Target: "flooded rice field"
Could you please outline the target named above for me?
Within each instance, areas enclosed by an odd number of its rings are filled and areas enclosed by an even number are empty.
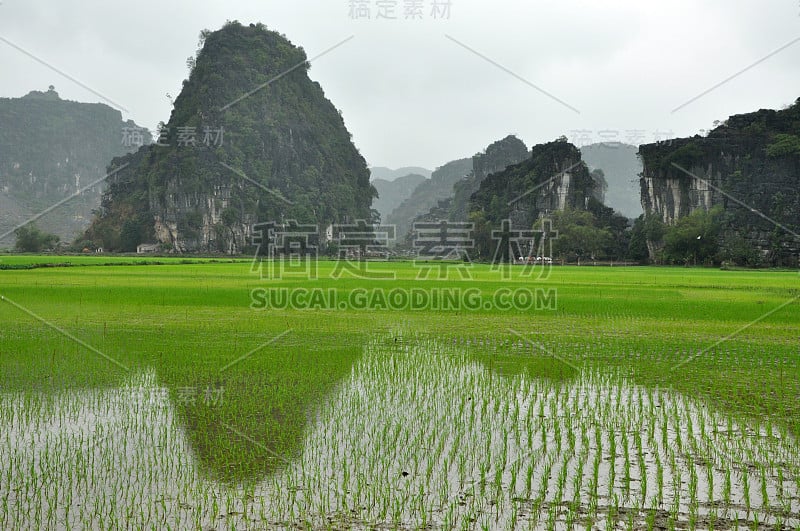
[[[464,354],[457,346],[429,340],[383,337],[371,342],[329,396],[306,413],[301,443],[295,451],[282,452],[227,425],[228,435],[261,450],[273,462],[263,477],[238,482],[217,480],[200,466],[201,454],[212,450],[192,444],[188,424],[176,407],[176,390],[163,385],[155,371],[140,372],[120,387],[52,392],[0,393],[0,528],[179,529],[347,528],[378,529],[795,529],[800,527],[800,445],[784,427],[732,416],[701,401],[669,390],[638,387],[620,376],[591,369],[565,381],[502,374]]]

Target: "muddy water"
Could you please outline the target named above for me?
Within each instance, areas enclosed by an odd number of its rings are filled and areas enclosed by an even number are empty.
[[[704,528],[764,527],[793,529],[800,525],[800,454],[798,442],[775,427],[740,422],[696,400],[664,390],[644,389],[607,374],[585,373],[565,384],[521,376],[498,377],[451,346],[429,341],[375,339],[339,387],[312,412],[299,455],[274,457],[286,461],[280,470],[248,485],[224,485],[208,480],[198,469],[198,456],[166,390],[153,373],[139,374],[121,388],[44,395],[0,393],[0,528],[115,528],[164,527],[219,529],[303,526],[500,529],[693,527]]]

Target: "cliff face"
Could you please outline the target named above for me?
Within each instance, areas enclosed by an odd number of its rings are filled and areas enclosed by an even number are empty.
[[[654,215],[669,225],[699,209],[708,210],[719,204],[724,210],[721,248],[743,244],[757,251],[768,264],[796,264],[800,243],[790,232],[800,233],[800,121],[800,103],[796,103],[784,111],[765,110],[731,117],[704,137],[699,136],[640,146],[639,153],[643,162],[643,173],[640,181],[642,205],[646,214]],[[657,250],[659,242],[648,242],[651,252]]]
[[[557,210],[572,209],[585,209],[594,190],[595,183],[582,159],[579,149],[568,142],[560,140],[534,146],[529,159],[491,175],[482,182],[478,191],[471,196],[469,209],[474,220],[477,216],[497,227],[503,219],[510,219],[514,227],[529,229],[540,216]]]
[[[326,98],[320,86],[309,79],[306,53],[282,36],[259,25],[243,26],[235,21],[214,32],[205,32],[192,71],[176,101],[168,123],[163,126],[159,143],[113,163],[113,168],[129,164],[114,176],[103,201],[103,209],[84,237],[103,242],[110,249],[130,251],[138,244],[155,240],[173,252],[213,251],[237,254],[250,244],[254,223],[287,220],[324,227],[331,223],[347,223],[370,218],[370,206],[375,193],[365,161],[354,146],[340,114]]]
[[[0,205],[0,234],[7,232],[36,214],[61,201],[68,200],[36,222],[41,230],[59,235],[64,240],[70,240],[88,225],[93,209],[98,208],[105,183],[101,181],[111,160],[152,141],[149,133],[131,121],[123,122],[121,112],[103,104],[85,103],[62,100],[52,87],[46,92],[33,91],[21,99],[0,98]],[[14,243],[12,237],[0,245]]]

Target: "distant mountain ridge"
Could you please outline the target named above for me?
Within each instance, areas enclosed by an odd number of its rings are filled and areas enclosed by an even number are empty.
[[[605,192],[605,204],[626,217],[634,219],[644,212],[641,203],[639,179],[642,172],[642,163],[638,156],[638,147],[622,143],[598,143],[585,146],[580,148],[582,158],[591,170],[602,169],[608,186]]]
[[[121,112],[102,103],[86,103],[62,100],[52,86],[46,91],[32,91],[22,98],[0,98],[0,214],[0,234],[4,234],[34,216],[58,203],[63,203],[36,221],[36,225],[43,231],[55,234],[65,241],[71,240],[86,228],[94,210],[99,207],[105,184],[102,180],[112,159],[133,151],[142,145],[153,142],[150,133],[129,120],[123,121]],[[8,236],[0,243],[2,247],[14,245],[14,236]],[[137,131],[137,136],[126,139],[126,131]]]
[[[465,158],[449,162],[433,172],[431,178],[421,182],[415,189],[412,194],[393,210],[385,222],[396,226],[397,243],[403,243],[414,221],[418,216],[427,212],[441,200],[451,197],[453,190],[453,185],[472,171],[472,158]]]
[[[382,179],[373,179],[372,184],[378,192],[378,197],[373,200],[372,208],[378,211],[382,220],[386,220],[391,212],[413,193],[417,186],[427,179],[425,176],[417,174],[410,174],[391,181]]]
[[[413,174],[420,175],[427,179],[431,178],[432,171],[428,169],[420,167],[404,167],[396,169],[392,169],[387,167],[376,166],[370,168],[371,180],[381,179],[387,181],[393,181],[401,177]]]

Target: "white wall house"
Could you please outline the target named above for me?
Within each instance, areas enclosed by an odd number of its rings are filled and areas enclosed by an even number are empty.
[[[159,251],[160,246],[159,244],[149,243],[145,244],[141,244],[137,246],[137,254],[141,254],[152,253]]]

